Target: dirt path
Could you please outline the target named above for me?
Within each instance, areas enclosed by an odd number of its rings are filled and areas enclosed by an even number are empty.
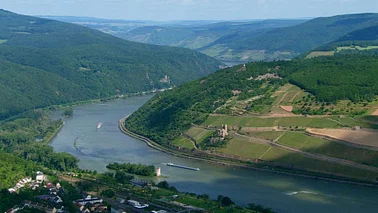
[[[273,146],[288,150],[297,153],[304,155],[311,158],[329,162],[348,166],[360,169],[368,170],[369,171],[378,172],[378,168],[362,164],[347,160],[343,159],[336,158],[319,154],[306,152],[304,151],[293,148],[274,142],[272,142],[269,140],[249,136],[241,135],[237,133],[235,133],[235,135],[248,139],[249,143],[254,143],[250,141],[252,141],[269,145],[273,147]]]
[[[277,103],[277,105],[281,105],[280,104],[284,99],[287,95],[287,93],[285,93],[279,100]],[[285,90],[285,92],[286,92],[286,91]]]
[[[294,102],[295,98],[302,92],[296,92],[296,93],[291,99],[289,102],[290,103]]]

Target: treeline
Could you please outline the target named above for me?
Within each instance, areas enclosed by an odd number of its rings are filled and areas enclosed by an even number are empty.
[[[111,163],[106,166],[106,168],[117,171],[117,172],[120,171],[126,172],[132,174],[146,176],[153,176],[157,173],[156,172],[155,166],[151,165],[136,164],[126,163],[121,163],[123,164],[117,163]]]
[[[350,100],[354,102],[373,101],[378,94],[378,58],[373,56],[343,54],[332,57],[322,57],[309,60],[303,60],[293,63],[289,63],[287,68],[295,71],[290,77],[290,82],[311,93],[316,97],[317,101],[335,103],[340,100]]]

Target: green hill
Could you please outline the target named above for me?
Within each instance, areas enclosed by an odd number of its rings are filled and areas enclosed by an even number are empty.
[[[239,60],[244,56],[241,52],[228,55],[228,49],[231,48],[231,44],[235,42],[242,44],[244,40],[248,40],[272,29],[295,25],[304,22],[304,20],[259,20],[261,21],[241,22],[222,22],[211,24],[196,26],[148,26],[137,28],[119,37],[129,40],[152,44],[165,45],[184,47],[197,50],[222,60]],[[259,54],[260,53],[252,53],[244,52],[247,56]]]
[[[240,25],[236,28],[233,24],[222,26],[228,33],[220,33],[222,28],[212,28],[209,26],[217,26],[217,24],[206,26],[206,30],[201,31],[199,27],[194,30],[189,30],[186,28],[162,27],[147,27],[136,29],[130,32],[126,38],[143,42],[176,46],[182,46],[198,50],[221,60],[255,61],[266,60],[289,59],[293,58],[302,53],[307,52],[317,47],[334,41],[352,32],[369,27],[378,25],[378,14],[353,14],[328,17],[317,18],[304,22],[299,20],[295,21],[278,21],[270,20]],[[213,34],[207,35],[208,31]]]
[[[159,143],[168,144],[175,138],[190,128],[192,124],[202,124],[211,113],[233,115],[237,107],[242,107],[241,111],[245,114],[260,115],[272,110],[270,109],[275,101],[273,95],[284,83],[291,82],[312,95],[299,97],[298,103],[305,102],[297,109],[298,113],[331,114],[339,114],[336,104],[340,101],[347,100],[357,103],[365,102],[365,107],[348,109],[348,112],[357,114],[366,112],[367,103],[374,101],[378,94],[378,71],[377,67],[378,57],[358,55],[339,55],[334,57],[326,57],[311,59],[301,59],[290,61],[250,63],[245,66],[238,66],[219,71],[206,77],[185,84],[173,90],[158,95],[130,116],[126,123],[127,127],[132,131],[151,138]]]
[[[378,25],[370,27],[369,27],[351,32],[334,41],[329,43],[329,44],[324,45],[317,48],[314,50],[321,51],[337,51],[339,52],[345,50],[369,50],[378,48]]]
[[[1,67],[0,78],[2,91],[1,98],[2,105],[0,115],[2,119],[33,108],[93,98],[107,97],[112,95],[137,92],[170,87],[208,74],[216,70],[221,63],[203,54],[182,48],[164,47],[137,43],[123,40],[107,34],[78,25],[16,14],[0,9],[0,51]],[[165,75],[169,77],[170,81],[163,81]]]

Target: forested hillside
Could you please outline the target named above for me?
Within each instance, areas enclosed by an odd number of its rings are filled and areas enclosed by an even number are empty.
[[[77,25],[15,14],[4,10],[0,10],[0,50],[1,68],[0,79],[2,92],[1,97],[0,119],[6,118],[32,108],[95,98],[107,97],[112,95],[137,92],[169,87],[181,84],[185,81],[209,74],[217,69],[220,63],[214,59],[197,52],[181,48],[165,47],[136,43],[123,40],[101,32]],[[163,79],[165,75],[169,76],[169,81]]]
[[[264,60],[291,59],[302,53],[309,51],[317,47],[334,41],[354,31],[378,25],[378,14],[353,14],[351,15],[342,15],[331,17],[317,18],[304,22],[299,20],[290,22],[269,20],[265,21],[241,25],[237,30],[232,30],[239,25],[222,26],[230,32],[226,34],[221,34],[218,28],[213,29],[209,26],[218,26],[216,24],[209,25],[208,29],[202,31],[199,29],[190,31],[186,28],[162,27],[144,27],[130,31],[126,38],[132,40],[136,40],[148,43],[161,44],[177,46],[183,46],[195,49],[221,60],[256,61]],[[206,36],[207,32],[212,32],[212,36]],[[365,32],[360,33],[365,35]]]
[[[220,106],[224,105],[232,96],[246,105],[245,109],[253,111],[260,106],[271,106],[273,102],[272,95],[280,86],[287,82],[292,83],[312,94],[316,99],[304,105],[303,110],[318,102],[326,104],[336,103],[341,100],[350,100],[356,103],[373,101],[378,94],[378,65],[378,58],[373,56],[340,54],[333,57],[322,57],[311,59],[301,59],[290,61],[284,61],[264,63],[248,63],[245,67],[239,66],[219,71],[207,77],[187,83],[173,90],[158,95],[130,116],[126,123],[126,127],[135,132],[151,138],[160,143],[168,143],[188,129],[193,124],[202,124],[210,113],[224,113],[218,110]],[[272,75],[264,75],[268,72]]]
[[[161,45],[166,45],[184,47],[192,49],[199,49],[208,45],[209,45],[218,39],[224,37],[235,37],[235,34],[242,36],[243,35],[262,32],[275,28],[289,26],[301,23],[304,21],[302,20],[265,20],[261,21],[241,22],[222,22],[197,26],[179,26],[175,25],[171,26],[148,26],[142,27],[132,30],[121,37],[128,40]]]
[[[316,50],[323,51],[332,51],[351,50],[355,49],[356,50],[364,50],[375,49],[378,45],[378,25],[354,31],[328,44],[316,48]]]

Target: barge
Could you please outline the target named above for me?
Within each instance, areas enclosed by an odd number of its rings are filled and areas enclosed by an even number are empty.
[[[175,164],[170,162],[171,163],[166,163],[167,166],[175,167],[185,169],[197,171],[201,171],[200,170],[199,168],[190,167],[182,165]]]

